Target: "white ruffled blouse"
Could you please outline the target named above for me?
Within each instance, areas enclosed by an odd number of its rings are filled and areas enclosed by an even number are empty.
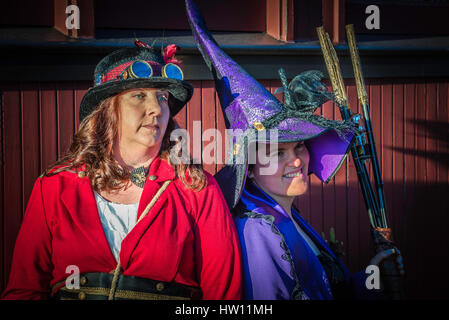
[[[108,201],[96,192],[94,192],[98,210],[103,229],[112,252],[118,262],[121,247],[121,243],[126,236],[136,223],[138,207],[139,203],[131,204],[121,204]]]

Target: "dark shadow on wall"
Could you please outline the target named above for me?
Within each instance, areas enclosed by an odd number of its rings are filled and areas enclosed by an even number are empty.
[[[434,150],[430,150],[411,148],[389,147],[392,150],[403,153],[405,155],[417,156],[423,158],[429,159],[446,168],[449,168],[449,123],[437,121],[415,120],[408,120],[408,123],[416,128],[416,139],[427,139],[427,142],[431,142]],[[423,143],[425,146],[426,142]]]
[[[385,183],[387,211],[390,227],[392,228],[394,240],[403,255],[406,275],[404,279],[406,299],[449,299],[449,278],[445,277],[444,272],[449,264],[449,184],[445,183],[435,184],[397,184]],[[347,188],[342,186],[324,186],[322,192],[314,193],[313,187],[309,190],[313,193],[305,201],[301,201],[300,211],[319,234],[324,231],[328,237],[330,227],[334,227],[337,239],[344,242],[343,249],[345,255],[342,259],[352,273],[365,269],[374,254],[374,248],[370,233],[368,217],[363,202],[358,185],[352,185]],[[335,205],[328,204],[330,198]],[[354,200],[354,195],[360,198]]]

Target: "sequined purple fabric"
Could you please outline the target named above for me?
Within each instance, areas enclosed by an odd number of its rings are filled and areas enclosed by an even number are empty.
[[[199,49],[208,65],[213,67],[216,77],[216,87],[219,98],[231,128],[239,128],[243,130],[253,127],[254,122],[260,122],[282,110],[282,106],[279,100],[278,100],[225,53],[219,47],[206,28],[203,20],[195,4],[191,1],[186,1],[187,12],[191,25],[192,30]]]

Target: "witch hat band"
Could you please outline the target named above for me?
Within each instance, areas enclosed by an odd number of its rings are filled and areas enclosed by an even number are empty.
[[[319,72],[306,72],[298,76],[287,86],[285,74],[281,73],[286,103],[282,103],[269,92],[221,49],[208,31],[203,18],[196,4],[191,0],[186,0],[187,15],[197,46],[214,77],[216,88],[224,114],[227,128],[232,129],[240,129],[246,133],[246,139],[240,141],[243,145],[239,152],[243,152],[243,155],[233,154],[244,159],[243,164],[232,163],[224,167],[215,177],[222,188],[223,193],[230,208],[234,208],[239,199],[245,183],[248,171],[248,147],[251,142],[258,141],[258,132],[271,129],[278,129],[277,143],[300,141],[305,141],[310,154],[309,173],[313,173],[324,182],[328,182],[334,175],[343,162],[349,150],[354,131],[351,124],[338,121],[328,120],[312,113],[315,108],[329,99],[329,93],[322,91],[323,85],[318,80],[320,76]],[[270,143],[270,135],[264,135],[265,141]]]

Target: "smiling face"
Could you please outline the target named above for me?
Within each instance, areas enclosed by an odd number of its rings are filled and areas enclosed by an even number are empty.
[[[303,141],[299,142],[274,144],[266,144],[266,158],[269,162],[265,161],[261,161],[258,154],[256,158],[256,163],[253,167],[249,175],[258,186],[281,205],[291,203],[295,197],[304,194],[308,188],[308,167],[310,158],[308,150]],[[272,174],[264,174],[267,170],[268,166],[273,167]]]
[[[160,148],[162,140],[166,130],[170,115],[168,100],[169,95],[167,91],[154,88],[140,88],[127,91],[123,93],[119,96],[119,140],[120,146],[135,147],[144,147],[149,148],[153,147]]]

